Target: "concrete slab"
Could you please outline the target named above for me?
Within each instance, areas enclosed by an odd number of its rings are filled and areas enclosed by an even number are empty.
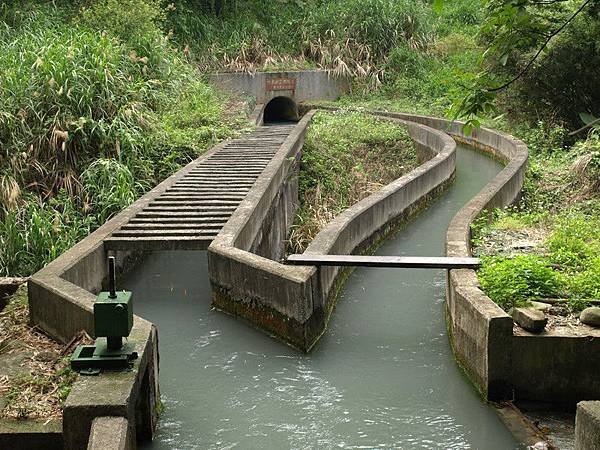
[[[136,447],[134,439],[129,430],[127,419],[120,417],[98,417],[93,420],[87,450],[134,450]]]

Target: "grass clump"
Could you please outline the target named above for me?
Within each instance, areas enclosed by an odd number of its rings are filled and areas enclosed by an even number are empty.
[[[398,125],[361,112],[342,111],[334,113],[321,112],[316,114],[309,129],[303,153],[299,181],[299,197],[301,201],[299,209],[290,237],[290,252],[302,253],[318,232],[337,215],[346,209],[415,167],[417,163],[416,154],[411,140],[406,130]]]
[[[479,247],[476,251],[484,256],[478,275],[483,289],[490,298],[507,310],[514,306],[522,306],[530,299],[540,299],[559,296],[564,297],[572,311],[578,311],[586,307],[591,299],[600,299],[600,222],[596,214],[574,209],[555,215],[539,215],[517,210],[497,211],[493,214],[494,221],[490,224],[481,225],[482,220],[476,221],[473,228],[475,238],[472,243]],[[486,244],[495,241],[502,246],[502,238],[509,239],[519,236],[525,230],[536,232],[543,228],[547,230],[539,235],[546,236],[534,248],[529,250],[532,254],[522,254],[523,250],[506,251],[493,257],[486,257],[492,247]]]
[[[560,292],[562,285],[559,277],[543,259],[535,255],[519,255],[512,258],[495,257],[483,260],[482,266],[478,273],[481,286],[490,298],[505,310],[512,308],[526,305],[530,298],[554,297]]]

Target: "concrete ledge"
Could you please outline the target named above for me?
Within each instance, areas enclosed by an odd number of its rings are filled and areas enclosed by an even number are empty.
[[[135,444],[129,431],[127,419],[120,417],[98,417],[93,420],[87,450],[131,450],[136,448]]]
[[[128,341],[134,344],[139,356],[131,371],[117,372],[103,372],[97,376],[79,376],[68,397],[63,410],[63,432],[65,449],[83,449],[87,447],[93,422],[96,418],[108,416],[123,418],[128,425],[128,435],[137,437],[138,441],[148,441],[152,439],[157,421],[157,406],[159,401],[158,374],[158,335],[154,325],[138,317]]]
[[[577,405],[576,425],[575,432],[575,450],[596,450],[600,448],[600,402],[583,401]]]
[[[62,422],[54,420],[49,423],[29,420],[22,421],[16,420],[0,420],[0,449],[21,450],[63,450]]]
[[[305,132],[314,110],[305,116],[249,194],[208,249],[209,275],[214,293],[213,304],[220,309],[244,318],[256,326],[305,351],[309,350],[324,331],[340,280],[337,268],[293,267],[279,263],[287,230],[293,221],[294,207],[288,209],[289,204],[297,203],[297,170]],[[349,253],[364,249],[387,232],[392,224],[408,216],[453,178],[455,166],[455,142],[444,133],[425,126],[391,118],[397,125],[407,127],[422,160],[429,160],[410,173],[400,178],[347,210],[321,231],[306,251],[315,253]],[[276,233],[270,233],[268,241],[275,242],[275,248],[266,249],[259,245],[274,221],[278,224]],[[271,211],[276,211],[274,220]]]

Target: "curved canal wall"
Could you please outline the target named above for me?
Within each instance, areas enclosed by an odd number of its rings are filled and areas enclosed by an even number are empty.
[[[266,169],[264,182],[258,182],[208,249],[209,276],[214,292],[213,303],[217,308],[246,319],[252,324],[306,352],[314,345],[325,329],[328,317],[333,307],[342,272],[337,268],[293,267],[279,262],[283,255],[285,239],[298,201],[297,180],[301,150],[307,126],[314,112],[309,112],[299,123],[296,132],[291,135],[286,148]],[[351,253],[364,250],[420,208],[440,191],[452,179],[455,168],[455,142],[444,133],[423,125],[391,118],[400,125],[407,127],[421,160],[427,162],[348,209],[321,231],[306,251],[325,254],[338,252]]]
[[[451,342],[457,358],[483,396],[491,400],[510,399],[543,401],[573,405],[578,401],[600,399],[600,360],[595,355],[600,354],[600,332],[596,331],[585,335],[548,330],[535,335],[514,325],[512,318],[487,297],[480,288],[476,273],[472,270],[463,269],[449,271],[447,290],[448,325]],[[527,168],[528,150],[523,142],[509,135],[486,128],[476,130],[468,137],[462,131],[462,124],[441,119],[397,113],[381,113],[387,116],[396,117],[421,123],[446,132],[458,140],[480,149],[505,163],[504,169],[475,197],[456,214],[449,227],[446,242],[446,255],[462,257],[471,255],[471,240],[470,225],[478,217],[495,208],[501,208],[518,201]]]

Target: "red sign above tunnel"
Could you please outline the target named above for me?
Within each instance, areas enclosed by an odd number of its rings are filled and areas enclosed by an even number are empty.
[[[276,91],[289,90],[294,91],[296,88],[296,78],[277,78],[275,79],[268,79],[266,82],[266,91]]]

